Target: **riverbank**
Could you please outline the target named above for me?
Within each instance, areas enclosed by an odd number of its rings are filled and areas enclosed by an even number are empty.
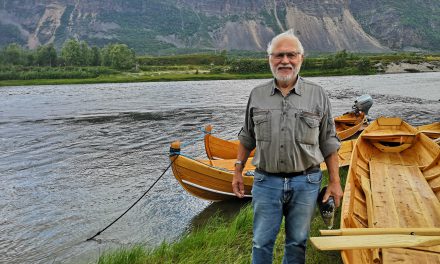
[[[208,220],[206,225],[183,236],[180,240],[173,243],[162,243],[159,247],[152,249],[147,249],[141,246],[105,252],[98,260],[98,264],[120,264],[147,263],[151,264],[168,263],[183,263],[187,264],[196,263],[230,263],[238,264],[251,263],[252,239],[252,206],[249,204],[244,207],[232,221],[225,220],[221,215],[216,215]],[[308,243],[306,258],[306,263],[311,264],[331,263],[334,264],[342,263],[339,251],[329,251],[325,252],[319,251]],[[274,251],[274,263],[281,263],[284,249],[284,229],[283,226],[276,241]],[[319,236],[319,230],[326,228],[317,210],[311,225],[311,236]],[[347,168],[340,169],[341,181],[344,185],[348,170]],[[335,221],[335,228],[339,228],[340,218],[340,208]],[[327,185],[327,172],[324,172],[323,185]]]
[[[19,86],[42,85],[57,85],[80,84],[113,83],[153,82],[189,81],[218,80],[263,79],[272,78],[271,72],[266,73],[244,74],[220,73],[212,73],[208,70],[196,70],[155,72],[143,71],[133,73],[129,72],[106,75],[101,75],[95,78],[63,79],[44,79],[22,80],[0,80],[0,86]],[[300,74],[304,77],[342,76],[359,75],[385,74],[404,73],[435,72],[440,72],[440,63],[435,62],[411,63],[405,63],[391,63],[385,66],[381,64],[375,65],[376,70],[367,73],[361,72],[356,67],[350,67],[339,69],[328,69],[324,70],[316,69],[302,69]]]
[[[226,80],[249,79],[270,78],[270,74],[221,74],[199,73],[187,72],[189,73],[177,73],[175,74],[171,73],[157,74],[153,75],[140,73],[132,74],[128,74],[106,75],[95,78],[79,79],[49,79],[27,80],[6,80],[0,81],[0,86],[18,86],[41,85],[53,85],[76,84],[85,84],[108,83],[123,83],[146,82],[159,82],[182,81],[220,80]]]

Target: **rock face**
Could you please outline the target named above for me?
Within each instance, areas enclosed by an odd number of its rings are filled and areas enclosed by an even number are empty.
[[[181,48],[197,50],[203,49],[220,50],[265,50],[268,41],[276,34],[292,28],[302,41],[306,51],[316,51],[320,52],[345,50],[360,52],[385,52],[394,49],[412,48],[417,49],[440,50],[436,41],[425,41],[431,35],[421,34],[398,21],[405,12],[383,3],[395,1],[327,0],[249,0],[245,1],[231,0],[101,0],[78,1],[60,0],[0,0],[0,45],[16,42],[31,48],[50,43],[54,43],[59,48],[66,39],[73,38],[87,41],[89,44],[101,46],[110,43],[125,43],[140,53],[156,54],[166,50],[171,51]],[[424,2],[422,10],[440,8],[436,0]],[[425,21],[437,34],[433,37],[440,35],[438,20]]]
[[[363,0],[350,0],[349,8],[359,22],[368,34],[372,35],[384,45],[392,49],[413,51],[420,50],[425,50],[440,51],[440,1],[436,0],[431,0],[419,1],[415,0],[411,1],[407,0],[395,1],[372,0],[365,1]]]

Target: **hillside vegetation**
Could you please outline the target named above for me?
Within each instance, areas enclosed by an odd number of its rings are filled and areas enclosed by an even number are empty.
[[[35,50],[27,50],[16,44],[11,44],[0,50],[0,85],[22,85],[76,83],[125,82],[150,81],[165,81],[229,79],[270,78],[271,74],[266,55],[260,52],[227,52],[191,54],[167,56],[136,56],[133,50],[124,44],[113,44],[100,48],[95,46],[91,47],[84,41],[67,40],[59,53],[52,44],[41,46]],[[440,68],[440,55],[409,53],[377,54],[362,54],[350,53],[343,50],[336,53],[330,53],[311,56],[306,56],[301,71],[302,76],[354,75],[363,74],[374,74],[384,72],[387,66],[392,63],[397,64],[404,63],[419,64],[425,62],[433,63],[432,70],[435,67]],[[409,72],[417,72],[417,69],[408,69]]]

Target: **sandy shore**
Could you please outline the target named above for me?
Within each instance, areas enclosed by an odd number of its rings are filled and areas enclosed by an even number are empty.
[[[430,62],[425,62],[417,64],[414,64],[402,62],[403,63],[391,63],[384,67],[383,65],[375,65],[379,68],[382,68],[385,73],[396,73],[415,72],[439,72],[440,70],[440,63],[438,62],[428,63]]]

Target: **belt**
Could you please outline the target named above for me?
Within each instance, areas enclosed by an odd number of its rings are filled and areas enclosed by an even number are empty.
[[[311,167],[310,167],[303,171],[295,172],[289,172],[273,173],[267,172],[263,170],[257,168],[256,171],[260,173],[272,176],[280,177],[285,178],[290,178],[298,176],[305,175],[312,173],[314,173],[320,171],[320,167],[319,165],[315,165]]]

